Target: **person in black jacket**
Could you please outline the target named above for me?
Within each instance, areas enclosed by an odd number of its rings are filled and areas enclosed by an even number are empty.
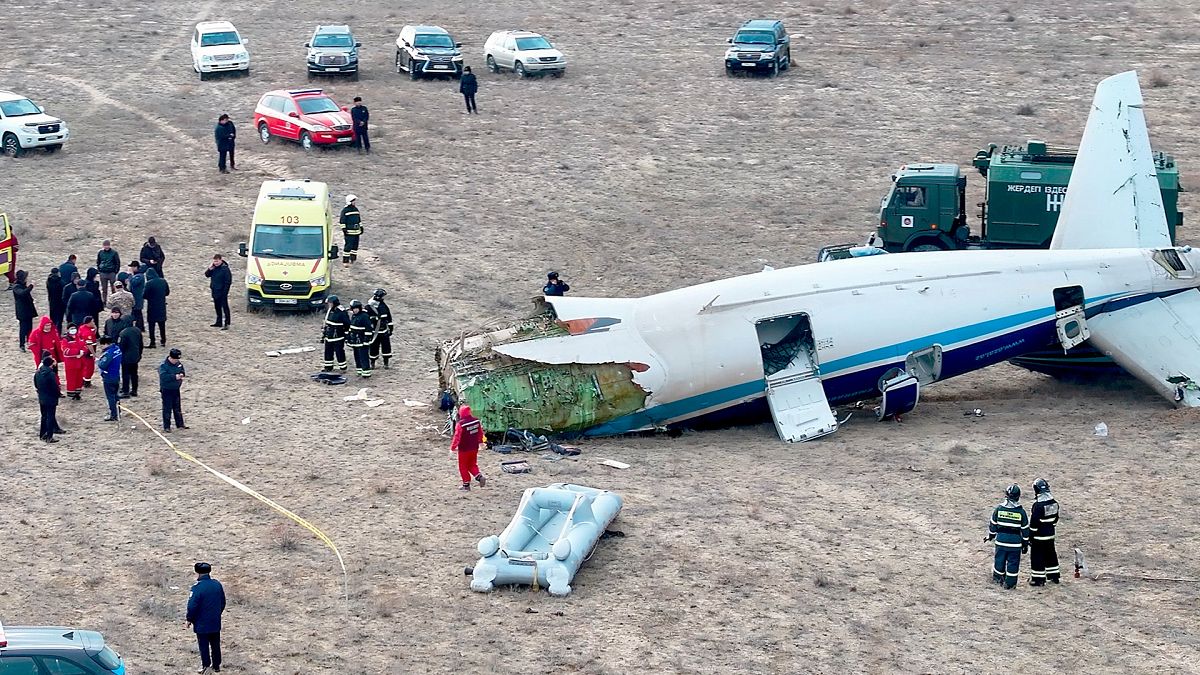
[[[465,66],[460,81],[460,93],[463,95],[466,106],[467,113],[477,113],[475,98],[478,88],[478,83],[476,75],[471,72],[470,66]]]
[[[163,267],[163,263],[165,259],[165,254],[162,248],[156,241],[155,236],[150,236],[147,241],[140,250],[139,256],[142,272],[152,267],[160,277],[165,278]]]
[[[214,129],[214,134],[217,148],[219,155],[218,166],[220,173],[230,173],[228,169],[236,170],[235,161],[235,147],[236,129],[234,124],[227,114],[221,114]],[[226,169],[226,157],[230,168]]]
[[[204,562],[196,562],[194,569],[198,576],[197,582],[192,586],[187,606],[186,621],[193,628],[198,640],[202,672],[211,667],[214,672],[220,672],[222,657],[220,647],[221,617],[226,605],[225,593],[219,581],[211,578],[211,564]]]
[[[172,414],[177,428],[182,429],[188,429],[183,420],[181,404],[181,385],[186,376],[185,369],[181,361],[181,352],[178,348],[174,348],[169,351],[169,355],[158,368],[160,392],[162,403],[163,431],[169,433],[171,429]]]
[[[48,353],[42,357],[40,366],[34,374],[34,384],[37,392],[41,416],[39,438],[48,443],[54,443],[58,441],[52,436],[56,433],[63,433],[56,419],[56,410],[60,396],[60,388],[54,359]]]
[[[77,289],[77,284],[83,279],[78,272],[74,272],[70,277],[63,277],[64,288],[62,292],[61,299],[65,308],[71,297]],[[70,312],[67,310],[66,320],[70,320]],[[61,267],[60,274],[61,276]]]
[[[138,397],[138,366],[140,362],[144,345],[143,332],[135,325],[128,325],[118,334],[118,345],[123,355],[122,366],[122,380],[119,398]]]
[[[99,315],[105,303],[102,297],[102,292],[100,283],[97,278],[99,274],[98,268],[92,267],[87,270],[85,282],[86,288],[92,295],[92,304],[89,313],[93,318],[94,322],[99,326]]]
[[[357,374],[364,378],[373,376],[373,367],[369,355],[371,345],[375,338],[375,322],[365,309],[363,303],[358,300],[352,300],[350,307],[350,327],[346,342],[353,350]]]
[[[559,278],[559,272],[552,271],[547,274],[547,282],[543,288],[543,295],[550,296],[562,296],[570,290],[570,286]]]
[[[345,350],[345,338],[350,326],[350,318],[345,309],[341,306],[338,296],[330,295],[327,299],[327,310],[322,331],[321,341],[324,345],[324,354],[323,371],[328,372],[333,370],[336,362],[337,368],[343,371],[347,370],[347,366]]]
[[[217,319],[211,326],[227,330],[230,324],[230,310],[228,298],[232,283],[232,272],[221,254],[215,254],[210,266],[205,272],[205,276],[210,279],[210,287]]]
[[[49,306],[49,313],[57,331],[61,334],[63,320],[65,316],[65,301],[62,296],[65,284],[58,267],[52,267],[46,281],[47,299]]]
[[[359,241],[363,231],[361,214],[356,203],[357,195],[350,194],[345,197],[346,205],[340,213],[339,220],[344,237],[343,257],[342,259],[344,266],[348,266],[357,259]]]
[[[105,320],[101,335],[115,342],[121,332],[127,326],[132,324],[132,318],[124,316],[122,310],[118,307],[114,307],[110,309],[110,314],[109,318]]]
[[[20,351],[26,351],[26,342],[32,330],[33,319],[38,315],[32,296],[33,285],[28,282],[28,273],[24,270],[18,270],[15,275],[15,283],[12,288],[14,299],[15,314],[19,325],[18,338]]]
[[[170,291],[167,281],[159,276],[152,267],[146,270],[146,280],[144,292],[144,299],[146,304],[145,317],[148,324],[149,348],[156,348],[155,327],[159,329],[163,346],[167,345],[165,325],[167,318],[167,297]]]
[[[77,256],[71,253],[66,260],[58,266],[63,283],[73,283],[73,279],[74,275],[78,274],[77,261]]]
[[[357,96],[353,100],[355,104],[350,111],[353,124],[354,138],[353,145],[361,151],[370,152],[369,126],[369,110],[362,102],[362,98]]]
[[[389,369],[392,355],[391,336],[394,330],[394,325],[389,306],[384,300],[387,293],[385,289],[380,288],[375,290],[372,298],[368,304],[375,312],[376,329],[375,333],[376,337],[374,342],[371,346],[370,355],[371,365],[373,369],[378,358],[382,357],[384,369]]]
[[[122,266],[118,252],[112,248],[110,240],[103,240],[101,249],[97,252],[96,267],[99,273],[100,299],[102,306],[107,303],[107,296],[111,289]]]
[[[78,326],[83,324],[86,317],[91,316],[94,305],[95,296],[87,289],[84,280],[78,279],[74,287],[74,291],[70,296],[66,304],[66,311],[69,322]]]

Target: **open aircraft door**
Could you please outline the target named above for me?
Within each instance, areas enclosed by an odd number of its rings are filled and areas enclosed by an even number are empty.
[[[838,424],[826,397],[821,381],[813,336],[808,315],[799,314],[762,320],[755,324],[762,355],[768,402],[780,438],[787,442],[806,441],[836,432]]]

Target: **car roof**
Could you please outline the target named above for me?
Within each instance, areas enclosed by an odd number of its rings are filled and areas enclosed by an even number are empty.
[[[294,179],[265,180],[260,187],[259,200],[261,201],[270,196],[296,194],[305,194],[312,195],[312,201],[322,203],[328,198],[328,186],[325,182]]]
[[[445,29],[439,26],[423,25],[406,26],[406,28],[412,28],[416,33],[429,34],[450,34]]]
[[[497,31],[492,35],[503,35],[515,37],[541,37],[541,34],[535,32],[517,29],[506,30]]]
[[[772,30],[782,22],[778,20],[756,19],[758,20],[747,20],[741,27],[742,29],[763,30]]]
[[[351,33],[351,28],[347,25],[318,25],[315,30],[315,34],[347,34]]]
[[[24,100],[26,97],[7,90],[0,90],[0,101]]]
[[[237,31],[232,23],[227,21],[214,21],[210,22],[201,22],[196,24],[196,29],[202,32],[233,31]]]
[[[289,98],[299,98],[317,96],[328,96],[321,88],[308,88],[306,89],[284,89],[272,90],[264,93],[263,96],[274,95]]]
[[[55,649],[72,648],[99,651],[105,644],[100,632],[73,629],[68,627],[40,626],[11,626],[5,625],[4,630],[8,645],[5,649],[12,650],[37,649]]]

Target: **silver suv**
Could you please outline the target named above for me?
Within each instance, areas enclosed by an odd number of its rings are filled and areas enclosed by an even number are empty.
[[[352,80],[359,80],[359,49],[362,43],[355,40],[348,25],[330,25],[328,26],[317,26],[311,39],[304,45],[307,49],[307,69],[308,79],[312,80],[315,75],[324,74],[348,74]]]

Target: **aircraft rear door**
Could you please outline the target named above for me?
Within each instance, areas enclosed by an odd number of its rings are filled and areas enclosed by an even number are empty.
[[[815,346],[808,315],[798,314],[762,320],[755,324],[762,355],[768,402],[780,438],[787,442],[797,442],[809,440],[836,432],[838,424],[827,400],[820,378]]]

